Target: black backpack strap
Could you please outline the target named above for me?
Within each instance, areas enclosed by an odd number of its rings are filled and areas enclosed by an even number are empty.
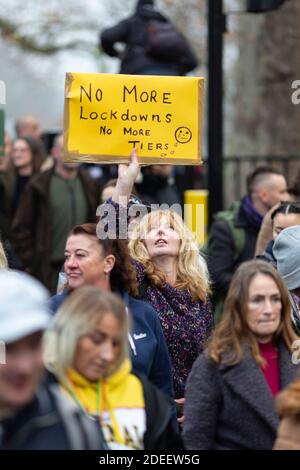
[[[150,284],[149,283],[147,276],[145,276],[142,281],[140,285],[139,284],[138,295],[139,299],[143,299],[147,289]]]

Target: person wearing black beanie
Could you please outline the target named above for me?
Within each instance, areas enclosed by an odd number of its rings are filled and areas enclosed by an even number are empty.
[[[154,6],[154,0],[138,0],[136,6],[136,8],[138,8],[145,5],[149,5]]]

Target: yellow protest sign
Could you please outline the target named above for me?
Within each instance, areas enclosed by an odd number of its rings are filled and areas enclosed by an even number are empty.
[[[64,129],[64,160],[68,162],[78,162],[115,163],[128,162],[130,153],[133,147],[137,149],[140,162],[150,164],[200,165],[201,159],[203,120],[204,78],[190,77],[99,74],[66,73]]]

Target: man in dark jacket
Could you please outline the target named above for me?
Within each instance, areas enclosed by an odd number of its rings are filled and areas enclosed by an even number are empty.
[[[96,218],[96,210],[100,195],[100,191],[95,182],[80,169],[77,163],[63,163],[63,135],[58,135],[55,140],[52,153],[56,162],[54,169],[36,175],[28,184],[14,219],[11,238],[16,252],[23,263],[25,269],[46,285],[51,292],[56,292],[58,274],[64,261],[64,251],[66,239],[74,225],[90,221],[93,222]]]
[[[99,438],[95,440],[96,432],[95,424],[90,421],[60,393],[58,386],[54,384],[50,386],[40,385],[44,376],[44,370],[42,356],[42,332],[49,326],[50,318],[47,308],[48,293],[40,283],[26,274],[10,271],[1,271],[0,276],[0,337],[1,341],[0,374],[0,450],[43,450],[102,449],[106,448]]]
[[[150,22],[170,23],[168,19],[155,9],[153,0],[138,0],[136,8],[135,14],[122,21],[113,27],[103,31],[100,36],[100,46],[104,52],[112,57],[119,57],[121,60],[121,66],[120,73],[128,74],[149,75],[183,75],[192,70],[197,66],[197,59],[187,42],[185,40],[184,51],[182,54],[178,53],[175,57],[163,58],[148,52],[147,51],[147,33]],[[121,52],[115,47],[115,43],[123,43],[126,47]]]
[[[221,311],[221,304],[225,297],[235,270],[239,264],[254,257],[257,236],[262,222],[263,217],[267,212],[271,208],[280,201],[289,199],[285,177],[278,171],[270,167],[258,167],[248,176],[247,183],[247,195],[240,201],[234,204],[231,210],[222,212],[216,215],[210,231],[207,248],[207,259],[208,267],[213,283],[216,309],[215,310],[215,316],[218,321]]]
[[[134,184],[139,195],[143,201],[150,205],[153,204],[166,204],[169,206],[176,204],[181,205],[183,201],[182,201],[178,190],[173,181],[172,172],[174,168],[170,165],[152,165],[142,169],[142,181]]]

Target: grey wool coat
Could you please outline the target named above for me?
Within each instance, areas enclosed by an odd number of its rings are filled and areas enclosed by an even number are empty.
[[[183,436],[186,448],[194,450],[229,449],[241,450],[246,449],[272,449],[276,436],[279,418],[275,410],[273,397],[262,371],[251,356],[249,347],[245,346],[243,359],[237,365],[231,366],[213,363],[208,357],[206,353],[201,354],[195,362],[188,378],[186,387],[184,413],[185,419],[184,423]],[[281,341],[278,346],[279,353],[280,383],[281,390],[292,381],[297,367],[291,363],[291,354]]]

